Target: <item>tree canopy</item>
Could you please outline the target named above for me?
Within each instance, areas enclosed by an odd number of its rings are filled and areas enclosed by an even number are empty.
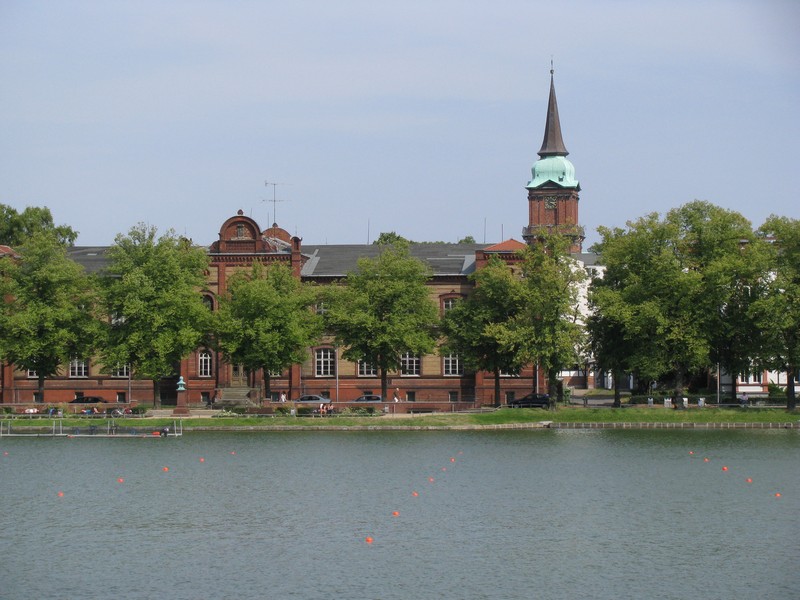
[[[753,302],[750,313],[762,332],[760,354],[765,366],[787,373],[787,408],[796,409],[796,379],[800,366],[800,220],[772,215],[760,229],[760,233],[768,240],[773,270],[764,280],[763,292],[757,300]]]
[[[255,263],[250,271],[237,273],[230,281],[228,293],[220,298],[219,308],[215,320],[216,344],[229,362],[243,365],[250,372],[263,370],[265,396],[270,397],[270,373],[282,371],[294,364],[303,362],[309,347],[315,343],[321,331],[322,325],[321,317],[311,310],[316,298],[314,291],[293,276],[290,268],[279,264],[267,266]]]
[[[171,230],[157,239],[157,229],[140,223],[126,235],[118,235],[109,251],[110,264],[105,274],[104,301],[111,322],[108,331],[108,342],[102,353],[105,365],[130,365],[132,378],[153,380],[156,403],[160,396],[159,382],[162,377],[175,375],[180,360],[206,342],[210,326],[210,313],[200,293],[205,284],[204,273],[208,265],[208,257],[203,249],[192,246],[189,240],[177,237]]]
[[[377,258],[359,258],[356,270],[348,274],[343,284],[326,289],[326,301],[325,323],[339,345],[344,348],[342,356],[354,362],[363,361],[379,370],[381,381],[381,395],[386,398],[389,371],[399,369],[404,353],[421,354],[431,352],[435,346],[436,338],[435,328],[438,323],[438,308],[430,297],[426,283],[431,276],[427,265],[410,256],[406,243],[387,246]]]
[[[504,327],[509,326],[522,312],[526,298],[522,282],[509,266],[496,256],[492,256],[487,264],[469,277],[475,285],[469,296],[458,302],[445,313],[442,323],[442,332],[445,337],[442,352],[456,353],[468,369],[487,371],[494,373],[494,403],[499,406],[501,397],[500,376],[501,372],[512,374],[519,372],[525,362],[516,348],[505,343],[506,338],[502,335]]]
[[[21,213],[12,207],[0,203],[0,243],[15,248],[26,244],[32,235],[39,232],[52,232],[57,240],[65,245],[71,246],[79,234],[66,225],[55,226],[50,210],[46,207],[26,207]]]
[[[91,281],[81,266],[68,258],[65,247],[53,231],[40,231],[32,233],[19,249],[20,258],[7,256],[0,259],[0,276],[3,297],[13,300],[0,303],[0,355],[19,368],[35,372],[38,380],[39,399],[44,401],[44,383],[46,378],[59,374],[60,367],[74,359],[81,360],[89,358],[98,341],[99,324],[96,318],[94,289]]]
[[[668,212],[662,221],[656,212],[629,223],[627,229],[599,227],[602,240],[595,248],[605,269],[603,277],[593,280],[590,297],[593,314],[589,323],[598,364],[614,371],[617,377],[624,371],[634,372],[648,382],[671,372],[676,397],[681,395],[689,375],[707,368],[716,360],[730,369],[748,368],[754,347],[746,342],[752,324],[746,320],[748,297],[744,291],[759,278],[763,249],[755,240],[749,223],[740,215],[701,201],[696,201]]]

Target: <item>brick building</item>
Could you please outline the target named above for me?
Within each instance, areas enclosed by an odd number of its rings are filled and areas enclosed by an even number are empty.
[[[526,188],[528,203],[528,221],[521,231],[524,242],[512,239],[493,244],[411,244],[410,253],[429,265],[433,274],[429,284],[430,293],[442,312],[454,301],[469,294],[471,286],[468,276],[484,265],[493,254],[509,262],[516,260],[515,252],[545,232],[557,232],[569,237],[573,256],[590,270],[596,257],[582,253],[583,231],[578,218],[580,187],[562,137],[552,73],[543,142]],[[362,395],[380,393],[379,375],[366,365],[341,360],[337,347],[325,340],[309,349],[306,361],[272,377],[272,398],[264,398],[256,383],[263,380],[258,373],[247,373],[238,365],[225,363],[212,348],[200,348],[182,361],[175,377],[162,381],[162,404],[177,403],[176,381],[178,373],[186,381],[186,391],[180,394],[181,404],[200,405],[214,398],[225,400],[249,400],[256,403],[277,399],[284,392],[290,400],[304,394],[319,394],[337,401],[350,401]],[[259,261],[265,264],[284,263],[302,280],[324,285],[347,276],[360,257],[375,257],[382,249],[374,245],[305,245],[276,224],[264,229],[240,210],[221,225],[218,239],[207,248],[210,264],[204,296],[211,310],[216,308],[218,295],[224,293],[233,272]],[[402,369],[390,376],[390,388],[399,388],[401,397],[407,401],[472,405],[495,403],[493,374],[465,372],[458,356],[405,356]],[[131,380],[126,369],[106,375],[88,358],[66,364],[62,375],[47,380],[47,403],[67,402],[79,395],[102,397],[109,401],[153,403],[153,382]],[[35,377],[6,364],[2,370],[2,403],[33,402],[36,385]],[[533,391],[546,391],[544,377],[530,365],[517,376],[503,377],[501,403]],[[102,271],[106,247],[74,247],[69,254],[90,272]],[[592,383],[592,374],[577,370],[565,373],[565,384],[582,387]]]

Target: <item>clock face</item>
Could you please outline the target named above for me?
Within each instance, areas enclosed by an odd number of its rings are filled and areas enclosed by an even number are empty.
[[[555,209],[556,207],[556,198],[551,196],[552,197],[546,197],[545,200],[545,208],[548,209]]]

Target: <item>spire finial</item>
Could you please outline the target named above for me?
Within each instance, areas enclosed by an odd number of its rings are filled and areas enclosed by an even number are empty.
[[[553,78],[553,66],[551,57],[551,75],[550,90],[545,130],[543,142],[540,150],[538,153],[540,157],[551,156],[566,156],[569,154],[564,145],[562,137],[561,130]]]

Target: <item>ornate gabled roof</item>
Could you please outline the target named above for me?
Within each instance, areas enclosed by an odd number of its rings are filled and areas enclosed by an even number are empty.
[[[569,154],[563,142],[554,85],[553,74],[552,68],[550,72],[551,78],[548,107],[543,142],[538,155],[543,158],[549,156],[566,156]]]

